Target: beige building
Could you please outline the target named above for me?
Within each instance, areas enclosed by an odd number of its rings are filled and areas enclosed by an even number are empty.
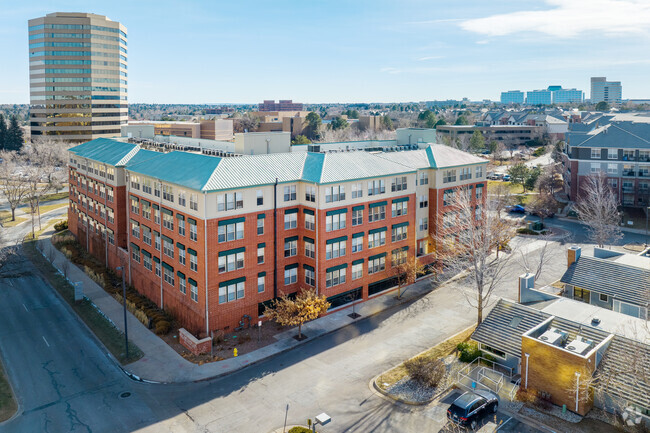
[[[303,133],[303,130],[305,126],[305,118],[309,112],[305,111],[267,111],[263,112],[251,112],[250,114],[258,117],[260,122],[255,132],[289,132],[292,138]]]
[[[42,17],[29,20],[30,119],[31,138],[47,135],[73,141],[86,141],[101,137],[120,136],[120,125],[127,123],[128,110],[127,99],[127,38],[126,27],[101,15],[82,13],[65,13],[57,12]]]
[[[128,125],[150,125],[154,127],[154,135],[175,136],[180,137],[197,138],[224,141],[231,141],[233,138],[233,121],[229,119],[217,119],[215,120],[202,120],[198,122],[164,121],[131,121]]]

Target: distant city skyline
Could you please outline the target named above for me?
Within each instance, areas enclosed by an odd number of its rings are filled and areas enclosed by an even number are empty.
[[[100,14],[124,24],[129,30],[129,103],[259,103],[266,99],[290,99],[306,103],[341,102],[402,102],[451,99],[498,100],[502,91],[513,89],[540,89],[552,84],[585,90],[585,98],[589,98],[591,76],[604,76],[623,83],[625,99],[650,98],[650,83],[646,80],[650,61],[645,55],[650,41],[650,3],[640,0],[509,1],[484,2],[477,0],[455,4],[435,4],[422,0],[409,0],[397,3],[386,0],[349,2],[335,1],[292,2],[287,0],[274,3],[247,1],[225,3],[191,0],[181,3],[162,0],[154,5],[118,0],[111,2],[37,0],[4,8],[0,21],[0,44],[4,65],[0,87],[0,103],[29,103],[27,20],[55,12],[84,12]]]

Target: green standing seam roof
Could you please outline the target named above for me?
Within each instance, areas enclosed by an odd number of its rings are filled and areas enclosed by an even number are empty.
[[[185,246],[182,243],[178,242],[177,241],[176,245],[179,249],[184,250],[185,250]]]
[[[298,241],[299,237],[300,236],[292,236],[284,239],[285,244],[287,242]]]
[[[313,271],[315,270],[315,268],[307,264],[303,264],[303,268],[308,270]]]
[[[154,256],[153,258],[154,262],[159,263],[160,263],[160,259],[158,257]]]
[[[363,237],[365,233],[366,232],[359,232],[361,233],[356,233],[352,235],[352,239],[353,238]]]
[[[174,271],[172,270],[174,270],[172,266],[163,261],[162,264],[163,267],[172,272]]]
[[[370,235],[382,232],[387,231],[387,227],[384,227],[380,228],[369,230],[368,234]]]
[[[386,206],[387,205],[387,201],[379,201],[381,202],[377,202],[369,204],[368,208],[373,208],[382,206]]]
[[[195,249],[188,248],[188,253],[191,255],[197,256],[197,251],[193,250]]]
[[[392,254],[398,253],[402,251],[408,251],[409,249],[409,247],[407,246],[403,246],[405,247],[398,248],[391,251]]]
[[[147,251],[143,249],[142,251],[141,249],[142,254],[147,257],[151,258],[152,254]]]
[[[352,266],[353,265],[363,264],[364,260],[365,259],[357,259],[359,260],[355,260],[352,262]]]
[[[176,215],[177,219],[182,220],[186,219],[185,218],[184,216],[178,213]]]
[[[352,207],[352,210],[355,211],[362,210],[364,209],[364,205],[359,205],[361,206],[356,206]]]
[[[310,243],[314,243],[314,239],[306,236],[303,236],[303,240]]]
[[[141,201],[140,200],[139,198],[133,195],[131,195],[131,199],[137,202]]]
[[[173,239],[164,235],[162,235],[163,240],[167,242],[172,244],[173,246]]]
[[[374,260],[379,259],[386,256],[386,252],[378,254],[368,257],[368,261],[370,261]]]
[[[229,219],[225,220],[221,220],[218,222],[218,226],[222,226],[239,223],[241,222],[245,222],[245,217],[240,217],[238,218]]]
[[[315,214],[314,210],[308,209],[303,209],[304,213],[310,215],[315,215]]]
[[[344,269],[348,267],[348,265],[349,264],[345,263],[343,264],[328,268],[326,270],[327,273],[339,270]]]
[[[153,203],[152,206],[155,210],[159,210],[160,208],[158,204]]]
[[[196,282],[197,281],[191,278],[188,278],[188,282],[191,286],[198,287],[198,283]]]
[[[265,247],[265,243],[258,243],[257,248],[263,248]]]
[[[219,287],[225,287],[231,285],[237,284],[243,282],[245,282],[246,278],[247,277],[242,277],[235,279],[221,282],[219,283]]]
[[[147,200],[143,199],[141,199],[141,201],[143,205],[144,207],[144,205],[151,206],[151,202]]]
[[[218,254],[219,257],[222,257],[235,254],[241,253],[245,252],[245,247],[242,247],[238,248],[224,251],[220,251]]]
[[[400,223],[392,225],[392,227],[393,229],[403,227],[409,226],[409,222],[408,221],[406,222]]]
[[[342,236],[340,237],[329,239],[326,242],[326,244],[331,244],[340,242],[345,241],[347,241],[348,237],[346,236]]]
[[[328,211],[326,212],[326,216],[330,216],[347,213],[347,208],[343,208],[338,210]]]
[[[169,215],[173,215],[173,211],[165,208],[162,208],[162,212],[165,214]]]
[[[140,249],[140,247],[134,243],[129,244],[132,246],[130,247],[137,251],[141,250]]]
[[[287,270],[295,269],[299,267],[299,264],[297,263],[293,263],[295,264],[286,265],[284,269]]]
[[[259,214],[257,215],[257,219],[264,219],[266,218],[266,214],[262,213],[264,214]]]
[[[258,273],[258,277],[265,277],[266,275],[266,271],[263,271]]]
[[[284,213],[286,214],[284,215],[289,214],[293,214],[298,213],[299,209],[297,208],[293,208],[291,209],[287,209]]]
[[[185,274],[180,271],[177,271],[177,276],[181,278],[181,279],[185,279]]]
[[[197,223],[197,221],[195,219],[191,218],[188,217],[188,221],[190,225],[191,224],[196,225]]]
[[[403,197],[394,199],[393,198],[392,203],[407,202],[409,201],[410,197],[406,196],[408,197]]]

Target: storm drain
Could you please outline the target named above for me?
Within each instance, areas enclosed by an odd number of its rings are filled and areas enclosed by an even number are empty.
[[[131,396],[131,393],[129,392],[124,392],[120,394],[119,397],[125,399],[123,398],[127,398]]]

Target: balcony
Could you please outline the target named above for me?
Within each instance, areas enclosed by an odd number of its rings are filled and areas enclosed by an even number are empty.
[[[633,186],[622,186],[622,192],[625,193],[634,193],[635,191],[635,187]]]
[[[623,174],[622,172],[623,177],[634,177],[636,174],[637,173],[633,170],[623,170]]]

